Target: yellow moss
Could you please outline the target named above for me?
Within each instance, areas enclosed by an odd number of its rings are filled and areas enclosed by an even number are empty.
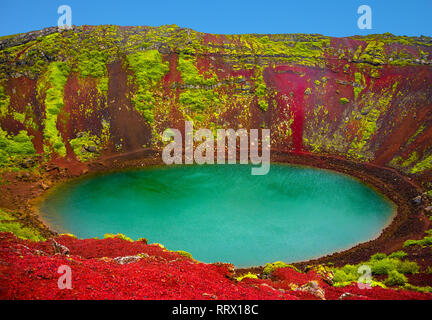
[[[235,277],[236,280],[240,282],[241,281],[244,279],[258,279],[258,278],[257,274],[256,274],[249,272],[246,274],[242,275],[238,277]]]
[[[24,226],[11,214],[1,209],[0,210],[0,232],[8,232],[12,233],[17,237],[21,239],[29,240],[34,241],[45,241],[45,238],[41,235],[39,231],[31,227]]]
[[[108,233],[104,235],[104,239],[111,238],[116,238],[131,242],[133,242],[133,240],[132,239],[128,237],[123,234],[120,233],[116,234],[112,234]]]

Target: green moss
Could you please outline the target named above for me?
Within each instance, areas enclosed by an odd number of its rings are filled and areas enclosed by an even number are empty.
[[[179,251],[175,251],[179,254],[192,260],[193,260],[193,258],[192,254],[191,254],[188,252],[180,250],[177,250]]]
[[[263,112],[267,111],[269,105],[267,101],[263,100],[259,100],[258,103],[259,108],[263,111],[265,111]]]
[[[162,249],[166,250],[166,247],[163,245],[159,243],[155,243],[151,244],[159,247]]]
[[[428,246],[432,246],[432,229],[426,232],[428,235],[423,238],[424,239],[416,240],[409,240],[405,241],[403,246],[405,247],[417,245],[424,247]]]
[[[417,152],[413,152],[406,160],[404,160],[400,157],[396,157],[389,163],[393,166],[399,166],[405,168],[411,166],[412,164],[418,160],[418,156]]]
[[[255,95],[257,96],[258,100],[258,104],[259,108],[263,111],[267,111],[269,105],[268,104],[267,100],[268,92],[266,84],[264,80],[263,73],[263,69],[264,68],[260,67],[255,71],[255,76],[250,79],[254,81],[256,87],[255,90]]]
[[[100,140],[97,136],[90,134],[90,132],[81,132],[80,136],[76,138],[70,140],[70,144],[75,154],[81,162],[88,161],[93,159],[97,157],[98,155]],[[96,148],[97,152],[89,152],[86,150],[90,147]]]
[[[358,59],[359,61],[369,63],[375,65],[381,65],[385,64],[385,61],[384,43],[380,41],[371,41],[368,45],[365,50],[360,56]]]
[[[199,73],[199,71],[196,65],[196,58],[185,54],[180,54],[179,56],[177,69],[180,71],[183,82],[187,85],[205,87],[210,87],[218,83],[218,79],[216,76],[211,74],[207,77]]]
[[[333,272],[334,276],[333,280],[335,284],[340,283],[346,284],[346,283],[350,284],[352,282],[356,282],[359,278],[360,276],[358,272],[357,273],[358,268],[354,266],[347,264],[349,265],[346,265],[342,268],[335,269]]]
[[[236,56],[250,55],[263,57],[264,59],[276,56],[284,62],[290,62],[303,65],[312,66],[323,66],[324,64],[322,60],[326,49],[330,43],[330,39],[326,37],[300,34],[286,35],[257,35],[248,34],[244,35],[232,36],[232,42],[241,44],[238,46],[234,45],[228,46],[224,46],[224,53]]]
[[[44,122],[44,135],[47,145],[46,151],[48,151],[52,148],[59,156],[66,156],[66,149],[60,133],[57,128],[57,117],[64,105],[63,97],[64,93],[64,89],[70,70],[69,66],[64,62],[53,62],[49,65],[46,77],[46,84],[49,88],[46,92],[45,102],[46,118]],[[44,89],[44,83],[39,83],[40,89]]]
[[[244,274],[238,277],[236,277],[234,278],[238,281],[242,281],[244,279],[258,279],[258,278],[257,274],[254,274],[250,272],[246,273],[248,274]]]
[[[344,286],[353,282],[357,282],[360,276],[360,273],[358,273],[359,267],[366,265],[371,268],[372,275],[388,275],[394,271],[395,271],[401,274],[413,274],[418,273],[420,268],[416,262],[406,261],[401,261],[400,258],[405,258],[404,252],[400,251],[387,256],[383,253],[379,253],[372,256],[369,261],[360,263],[356,265],[352,265],[348,264],[341,268],[332,268],[334,275],[333,280],[336,286]],[[375,282],[373,278],[371,278],[373,284],[383,286],[379,282]]]
[[[155,102],[155,98],[153,92],[153,90],[156,85],[169,70],[168,64],[163,62],[160,53],[156,50],[149,50],[127,55],[127,61],[129,68],[133,71],[135,84],[137,85],[137,89],[133,95],[132,101],[135,107],[149,123],[153,123],[154,119],[154,114],[153,110]]]
[[[71,237],[77,239],[77,236],[73,235],[75,234],[67,233],[61,233],[63,234],[59,234],[59,236],[64,236]]]
[[[385,259],[387,257],[386,254],[382,253],[377,253],[373,255],[372,255],[370,259],[373,260],[375,260],[376,261]]]
[[[9,165],[9,164],[18,162],[21,159],[35,154],[36,151],[31,140],[33,137],[28,135],[26,131],[20,131],[17,135],[13,136],[8,135],[6,131],[3,131],[0,127],[0,167],[4,167]]]
[[[424,130],[426,127],[423,123],[416,131],[414,135],[410,137],[410,138],[407,143],[407,144],[411,144]]]
[[[343,282],[337,282],[332,285],[335,287],[343,287],[352,285],[353,283],[357,283],[358,281],[358,279],[355,280],[354,280]],[[371,287],[376,287],[387,288],[384,284],[380,282],[375,280],[371,280],[369,284],[370,284]],[[360,276],[358,274],[357,278]],[[365,284],[367,283],[365,279]]]
[[[370,70],[370,77],[375,78],[379,78],[380,76],[380,71],[382,67],[372,67]]]
[[[414,174],[424,172],[422,171],[428,170],[432,170],[432,155],[428,155],[430,156],[427,156],[421,161],[415,164],[413,168],[412,168],[410,172]]]
[[[97,50],[84,48],[80,52],[78,59],[78,69],[80,73],[81,77],[92,77],[97,79],[98,83],[97,88],[101,94],[106,94],[108,90],[108,72],[106,67],[106,63],[108,58],[107,52],[102,50]]]
[[[181,77],[186,87],[185,91],[180,94],[179,101],[182,105],[190,111],[201,113],[210,107],[210,106],[218,103],[218,97],[214,89],[218,82],[218,79],[216,75],[211,73],[206,75],[200,74],[198,69],[196,66],[196,60],[194,57],[184,54],[180,54],[179,57],[177,70],[181,72]]]
[[[385,274],[389,274],[390,271],[395,270],[402,273],[408,273],[413,274],[419,272],[419,266],[415,262],[405,261],[400,261],[399,259],[391,258],[386,258],[381,260],[375,261],[370,261],[372,272],[374,274],[380,275]]]
[[[406,254],[405,252],[400,250],[401,251],[397,251],[392,253],[387,257],[391,258],[402,259],[406,257],[407,256],[407,252]]]
[[[24,123],[25,121],[26,116],[25,113],[14,112],[13,114],[13,118],[17,121],[21,123]]]
[[[8,96],[4,87],[0,85],[0,119],[5,117],[8,113],[8,110],[10,102],[10,97]]]
[[[105,94],[108,92],[109,80],[108,76],[103,76],[105,77],[100,78],[97,87],[100,93]]]
[[[264,268],[263,270],[263,274],[268,275],[275,271],[276,269],[281,268],[291,268],[300,273],[301,271],[295,267],[293,266],[280,261],[276,261],[278,262],[271,263],[267,263]]]
[[[363,50],[362,46],[360,46],[362,45],[358,46],[354,54],[353,59],[354,61],[358,61],[359,58]]]
[[[364,88],[366,84],[366,82],[365,78],[363,74],[359,72],[356,72],[355,75],[355,83],[358,85],[354,87],[354,95],[356,101],[358,97],[361,92]]]
[[[179,101],[182,105],[192,111],[198,112],[202,112],[206,110],[209,106],[217,100],[217,95],[213,91],[209,90],[199,89],[193,90],[188,90],[180,94]]]
[[[395,82],[392,87],[382,91],[381,95],[377,101],[373,98],[373,94],[369,94],[369,100],[364,101],[366,105],[365,107],[368,111],[366,115],[362,117],[359,123],[359,128],[352,142],[348,151],[349,156],[359,159],[373,157],[365,150],[368,142],[378,129],[378,121],[382,113],[386,111],[389,107],[392,99],[397,87],[398,82]]]
[[[349,103],[349,99],[348,99],[344,97],[340,98],[340,103],[343,105]]]
[[[10,214],[1,209],[0,210],[0,232],[10,232],[14,234],[17,238],[24,239],[34,241],[45,241],[45,238],[35,229],[31,227],[25,227],[20,223]]]
[[[403,287],[403,289],[408,290],[424,293],[432,293],[432,287],[430,286],[421,287],[412,285],[408,283],[406,283]]]
[[[263,274],[268,275],[272,273],[275,270],[279,268],[283,268],[288,267],[288,264],[285,263],[280,261],[276,261],[278,262],[271,263],[267,263],[264,268],[263,270]]]
[[[78,60],[78,69],[82,77],[89,77],[100,78],[105,76],[107,72],[106,69],[106,64],[107,56],[104,51],[96,50],[89,50],[85,48],[80,51],[80,54]]]
[[[120,233],[116,234],[112,234],[108,233],[104,235],[104,239],[115,238],[121,239],[126,241],[133,242],[133,240],[132,239],[128,237],[123,234]]]

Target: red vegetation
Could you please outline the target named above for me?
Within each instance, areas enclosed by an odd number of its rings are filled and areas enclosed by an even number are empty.
[[[248,279],[238,282],[232,278],[232,266],[228,264],[204,264],[189,259],[174,252],[170,252],[156,245],[149,245],[144,241],[131,242],[117,238],[99,240],[95,239],[80,240],[66,236],[58,237],[54,240],[70,249],[69,255],[55,254],[52,239],[45,242],[32,242],[18,239],[8,233],[0,233],[0,299],[284,299],[288,300],[303,299],[318,299],[318,296],[309,291],[297,289],[311,281],[316,281],[325,294],[325,299],[338,299],[343,295],[343,299],[432,299],[432,295],[399,290],[375,288],[363,291],[355,286],[336,288],[325,283],[316,272],[300,273],[290,268],[279,269],[274,272],[271,279]],[[61,275],[57,271],[61,265],[68,265],[72,271],[72,289],[58,289],[58,280]],[[143,257],[135,262],[121,264],[112,258],[123,256],[130,256],[139,254]]]

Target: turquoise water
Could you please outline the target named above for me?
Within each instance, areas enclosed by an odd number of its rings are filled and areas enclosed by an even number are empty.
[[[184,250],[190,252],[197,259],[204,262],[230,262],[239,267],[258,265],[279,260],[291,262],[309,259],[351,247],[358,243],[376,237],[391,220],[394,210],[393,204],[369,187],[347,176],[325,170],[287,165],[272,164],[269,174],[264,176],[252,176],[250,165],[224,165],[157,167],[113,173],[81,179],[64,185],[55,190],[39,207],[44,220],[57,231],[72,233],[81,238],[102,237],[106,233],[122,233],[134,239],[145,237],[151,242],[161,243],[171,250]]]

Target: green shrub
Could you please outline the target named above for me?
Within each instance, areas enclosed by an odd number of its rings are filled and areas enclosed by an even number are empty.
[[[380,275],[388,274],[392,271],[395,270],[401,273],[406,274],[413,274],[419,272],[419,267],[416,262],[406,261],[401,261],[398,259],[389,257],[379,260],[370,260],[369,263],[373,274]]]
[[[373,255],[372,255],[370,259],[373,260],[381,260],[386,258],[387,257],[386,254],[382,253],[377,253]]]
[[[391,258],[402,259],[406,257],[407,255],[408,254],[403,251],[397,251],[392,253],[387,257]]]
[[[388,277],[385,281],[384,283],[389,286],[396,286],[394,285],[402,286],[406,284],[407,282],[407,278],[402,274],[395,270],[391,270],[393,271],[390,271]]]
[[[428,246],[432,246],[432,235],[429,235],[419,240],[406,240],[403,246],[405,247],[409,246],[418,245],[424,247]],[[429,230],[425,233],[429,234],[431,230]]]
[[[333,279],[335,286],[345,286],[358,280],[360,276],[358,273],[358,268],[363,265],[368,265],[371,269],[372,275],[388,275],[395,272],[402,274],[411,274],[418,273],[420,268],[416,262],[408,261],[402,261],[398,258],[406,257],[406,253],[402,251],[398,251],[387,257],[384,253],[380,253],[373,255],[369,261],[354,265],[350,265],[348,264],[341,268],[332,268],[334,275]],[[372,279],[372,283],[376,285],[382,286],[382,284]]]
[[[380,275],[389,274],[390,271],[396,270],[397,266],[398,260],[386,258],[385,259],[379,260],[373,261],[375,260],[371,260],[370,266],[373,274]]]
[[[353,273],[346,273],[344,270],[338,269],[334,271],[334,276],[333,281],[336,283],[349,283],[357,281],[360,275],[356,272],[355,274]]]
[[[397,266],[397,271],[404,274],[413,274],[418,273],[420,268],[419,267],[417,263],[413,261],[401,261]]]
[[[342,286],[348,285],[349,283],[358,281],[361,274],[358,272],[359,268],[362,264],[356,265],[352,265],[348,264],[340,268],[333,268],[332,270],[334,274],[333,282],[338,283]]]
[[[341,104],[345,104],[349,103],[349,100],[347,98],[343,97],[344,98],[340,98],[340,102]]]
[[[403,288],[407,290],[410,290],[425,293],[432,293],[432,287],[430,286],[421,287],[412,285],[408,283],[406,283]]]

